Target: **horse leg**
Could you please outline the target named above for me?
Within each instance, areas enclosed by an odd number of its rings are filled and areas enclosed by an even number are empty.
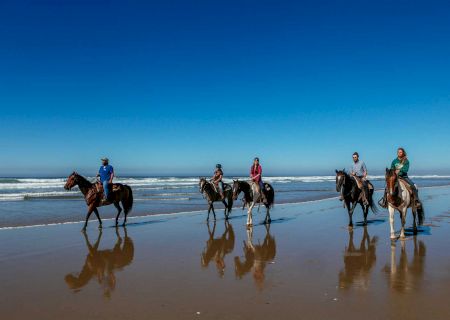
[[[102,227],[102,222],[100,218],[99,213],[97,208],[94,208],[94,212],[99,222],[99,227],[97,228],[101,229]]]
[[[229,212],[228,204],[227,204],[225,200],[222,200],[223,205],[224,203],[225,209],[224,213],[225,217],[225,220],[228,220]]]
[[[417,212],[413,210],[412,213],[413,211],[413,234],[416,235],[417,235],[418,231],[417,230],[417,221],[416,223],[417,216]]]
[[[363,206],[364,220],[363,225],[366,226],[367,224],[367,218],[369,210],[369,206]]]
[[[208,212],[207,220],[205,221],[209,221],[210,214],[212,203],[209,203]]]
[[[118,221],[120,214],[122,210],[122,209],[119,204],[118,202],[114,202],[114,205],[117,209],[118,210],[115,221],[115,225],[118,226]]]
[[[266,217],[264,223],[265,224],[270,224],[271,222],[270,212],[270,208],[268,207],[266,207]]]
[[[402,224],[400,236],[401,239],[405,239],[405,233],[404,229],[405,229],[406,218],[407,208],[404,208],[401,213],[401,222]]]
[[[348,211],[349,218],[349,222],[348,226],[349,228],[353,228],[353,224],[352,217],[354,209],[354,204],[350,205],[350,201],[346,201],[345,203]]]
[[[395,209],[391,206],[389,205],[388,209],[389,211],[390,230],[390,236],[391,240],[396,239],[395,235],[394,224],[394,219]]]
[[[252,210],[255,204],[255,202],[253,201],[248,210],[247,227],[248,225],[248,227],[253,225],[252,214]]]
[[[211,203],[211,208],[213,213],[214,221],[216,221],[216,216],[214,208],[213,203]]]
[[[85,231],[87,227],[88,221],[90,217],[90,216],[94,210],[94,207],[93,206],[89,206],[88,209],[88,211],[86,217],[84,226],[82,230]]]

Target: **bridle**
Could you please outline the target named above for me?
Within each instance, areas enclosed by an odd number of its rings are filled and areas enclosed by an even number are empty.
[[[342,198],[346,197],[345,196],[344,192],[344,188],[346,181],[346,174],[344,173],[338,173],[336,179],[336,191],[339,192],[340,192]]]
[[[232,193],[233,191],[233,200],[237,200],[238,197],[240,192],[241,192],[240,186],[240,182],[238,181],[234,181],[233,184]]]

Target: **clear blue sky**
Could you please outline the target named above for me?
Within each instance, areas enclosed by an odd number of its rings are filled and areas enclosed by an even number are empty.
[[[0,8],[0,175],[31,174],[64,174],[73,169],[88,173],[97,169],[100,156],[107,155],[120,174],[193,174],[211,172],[216,162],[222,163],[228,173],[246,172],[254,156],[258,155],[267,174],[324,174],[350,164],[352,151],[358,150],[372,172],[381,172],[394,157],[397,146],[404,146],[409,153],[413,172],[450,172],[450,58],[450,6],[447,2],[419,1],[157,1],[15,1],[1,0]]]

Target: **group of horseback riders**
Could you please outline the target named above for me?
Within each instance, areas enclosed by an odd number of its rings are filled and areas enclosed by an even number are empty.
[[[353,160],[350,170],[350,176],[356,181],[356,185],[361,191],[361,199],[364,205],[369,205],[369,189],[373,187],[367,178],[368,172],[366,165],[360,158],[358,152],[354,152],[352,156]],[[409,185],[413,193],[414,203],[417,207],[421,206],[418,195],[418,191],[412,180],[408,177],[408,173],[410,165],[405,149],[400,147],[397,151],[397,157],[391,162],[391,169],[395,170],[398,176]],[[102,201],[107,202],[111,193],[111,188],[114,177],[114,168],[109,163],[109,158],[101,158],[102,164],[97,175],[103,188],[104,198]],[[250,180],[254,182],[258,192],[262,195],[262,202],[265,202],[264,186],[262,178],[262,167],[257,156],[255,157],[250,169]],[[210,181],[215,187],[222,200],[225,200],[224,191],[224,181],[223,183],[224,173],[221,164],[217,164],[213,175]],[[381,207],[386,208],[386,192],[379,203]],[[341,201],[343,200],[341,195]]]
[[[356,181],[356,185],[361,191],[361,199],[364,205],[369,205],[369,189],[373,187],[367,178],[368,172],[367,168],[364,162],[360,160],[358,152],[353,152],[353,162],[350,171],[350,176]],[[418,194],[418,190],[416,186],[408,176],[408,174],[410,163],[407,157],[407,154],[404,148],[400,147],[397,151],[397,157],[391,162],[391,169],[395,171],[399,178],[406,182],[409,186],[412,192],[413,202],[416,207],[420,207],[421,205]],[[383,197],[379,202],[379,205],[384,208],[387,208],[387,203],[386,190]],[[340,200],[343,200],[342,195]],[[357,190],[351,190],[354,192]]]
[[[259,158],[255,157],[252,165],[250,169],[250,178],[253,183],[254,181],[258,193],[261,194],[263,203],[266,202],[264,191],[264,185],[262,179],[262,167],[259,162]],[[223,200],[225,199],[224,192],[224,188],[223,177],[224,175],[221,164],[217,164],[213,175],[210,181],[213,184],[220,195],[221,199]]]
[[[98,172],[97,177],[103,188],[103,193],[104,195],[102,201],[104,203],[108,202],[111,194],[111,187],[113,182],[114,176],[114,169],[109,163],[109,159],[105,157],[101,159],[102,163],[100,167]],[[255,157],[252,165],[250,169],[250,177],[251,181],[255,183],[258,193],[262,194],[261,195],[263,204],[266,201],[264,191],[264,186],[262,178],[262,167],[259,162],[259,158]],[[221,164],[217,164],[213,175],[210,181],[215,187],[217,192],[220,194],[221,200],[225,200],[224,189],[224,184],[223,179],[224,175]]]

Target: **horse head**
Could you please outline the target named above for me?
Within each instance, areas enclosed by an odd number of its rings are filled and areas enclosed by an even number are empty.
[[[74,171],[67,179],[65,186],[64,184],[64,189],[67,190],[71,190],[74,186],[78,185],[78,177],[79,177],[78,173]]]
[[[395,170],[386,168],[385,178],[386,180],[386,185],[387,191],[390,196],[393,196],[395,193],[398,176]]]
[[[341,170],[337,170],[337,169],[335,170],[336,174],[336,190],[337,192],[341,192],[342,189],[345,184],[346,180],[347,174],[345,171],[345,169]]]
[[[202,193],[203,193],[205,187],[207,182],[205,178],[203,177],[199,177],[199,192]]]

